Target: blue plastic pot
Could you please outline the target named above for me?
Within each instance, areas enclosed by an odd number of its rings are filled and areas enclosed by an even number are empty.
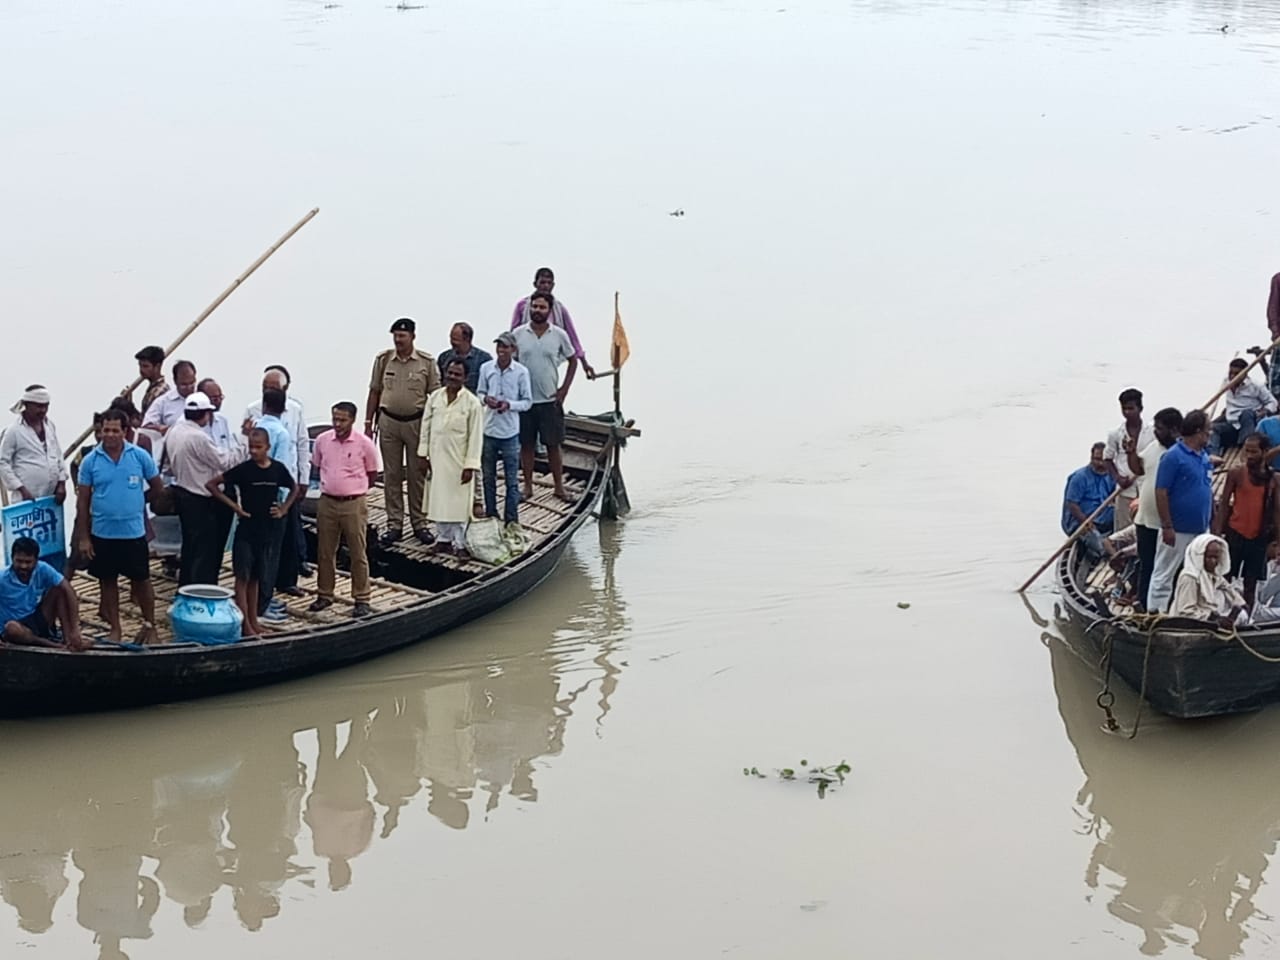
[[[243,616],[235,604],[233,591],[216,585],[191,585],[180,588],[168,612],[175,638],[180,641],[212,645],[231,643],[239,640],[242,634]]]

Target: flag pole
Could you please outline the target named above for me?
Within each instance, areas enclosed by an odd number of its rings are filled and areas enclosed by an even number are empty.
[[[220,293],[178,336],[164,351],[166,360],[171,359],[172,355],[183,342],[234,292],[269,258],[286,242],[313,218],[318,214],[320,208],[313,208],[274,243]],[[93,431],[91,427],[82,432],[64,451],[63,458],[70,458]],[[143,379],[140,375],[120,391],[119,396],[130,396],[137,387],[142,384]]]

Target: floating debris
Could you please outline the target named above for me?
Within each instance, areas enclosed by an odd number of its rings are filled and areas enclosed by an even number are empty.
[[[668,212],[668,216],[675,217],[682,217],[685,215],[685,211],[681,208],[676,208],[678,209]]]
[[[897,607],[904,610],[909,609],[911,605],[909,602],[898,602]]]
[[[815,785],[819,799],[824,798],[827,791],[844,783],[846,774],[851,773],[851,766],[845,761],[829,766],[809,766],[807,760],[802,759],[800,763],[801,771],[788,767],[775,770],[776,774],[780,780],[793,782],[800,781]],[[757,767],[743,767],[743,775],[763,779],[767,778],[766,774],[760,772]]]

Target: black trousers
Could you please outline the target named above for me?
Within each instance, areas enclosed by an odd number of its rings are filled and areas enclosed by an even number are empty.
[[[175,488],[176,505],[182,534],[182,546],[180,560],[179,585],[184,586],[192,584],[217,584],[223,551],[223,542],[218,540],[218,519],[212,498],[195,495],[181,488]]]
[[[271,576],[259,582],[259,615],[264,613],[276,590],[297,586],[302,561],[304,557],[305,541],[301,523],[298,503],[296,502],[284,518],[283,538]]]
[[[213,507],[215,512],[217,541],[220,545],[219,569],[224,558],[230,533],[235,516],[232,510],[223,503],[213,500]]]
[[[1147,595],[1154,567],[1155,556],[1160,535],[1160,531],[1135,523],[1137,551],[1139,566],[1137,593],[1138,602],[1145,608],[1147,604]]]

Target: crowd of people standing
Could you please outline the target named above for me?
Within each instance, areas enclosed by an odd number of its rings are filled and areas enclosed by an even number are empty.
[[[509,326],[494,337],[494,357],[474,344],[470,324],[453,323],[448,348],[437,358],[416,347],[417,323],[404,316],[390,324],[393,346],[375,357],[362,424],[354,401],[332,403],[329,429],[311,439],[303,404],[290,392],[292,377],[282,364],[264,369],[261,395],[235,424],[224,413],[222,387],[185,359],[171,363],[166,381],[164,349],[147,345],[135,355],[144,389],[140,406],[124,395],[94,416],[94,444],[82,449],[68,468],[49,412],[48,389],[33,383],[13,408],[18,417],[0,439],[0,481],[13,500],[66,499],[69,480],[77,493],[71,552],[60,571],[32,540],[14,546],[15,561],[0,575],[0,625],[4,642],[84,646],[71,579],[82,570],[101,583],[99,616],[108,628],[105,640],[121,642],[119,579],[126,579],[142,620],[141,643],[158,642],[151,568],[160,525],[176,521],[182,544],[166,568],[181,586],[218,583],[229,538],[237,604],[244,614],[246,637],[291,622],[283,596],[305,597],[298,578],[316,575],[313,613],[334,604],[338,548],[346,541],[354,617],[373,614],[368,556],[368,491],[383,471],[387,525],[375,534],[384,549],[403,539],[406,514],[414,537],[438,553],[466,558],[466,525],[476,513],[518,525],[520,499],[532,496],[535,460],[545,450],[556,496],[569,500],[563,477],[564,403],[579,365],[594,378],[569,312],[554,296],[555,274],[544,266],[535,273],[533,293],[517,302]],[[299,509],[315,474],[318,481],[316,566],[310,565]],[[480,473],[483,507],[474,504],[475,474]],[[498,463],[506,486],[501,506],[497,497]]]

